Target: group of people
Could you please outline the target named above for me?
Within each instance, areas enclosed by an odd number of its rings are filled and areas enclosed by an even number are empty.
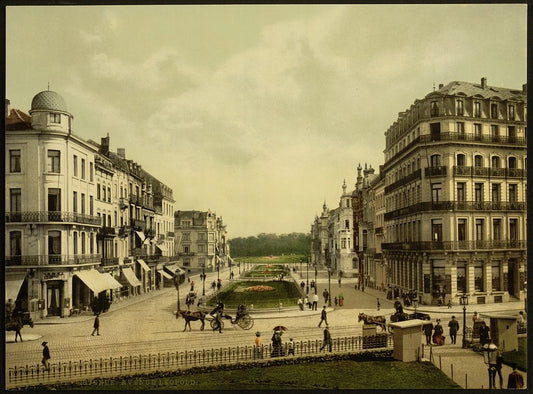
[[[422,328],[426,338],[426,345],[431,345],[432,343],[438,346],[441,346],[445,344],[444,330],[441,324],[441,320],[437,318],[435,326],[432,322],[428,320],[426,324],[424,324]],[[452,344],[456,344],[456,340],[459,329],[459,324],[454,315],[448,323],[450,339]]]

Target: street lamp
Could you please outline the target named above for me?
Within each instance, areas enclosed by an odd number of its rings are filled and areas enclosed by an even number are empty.
[[[239,276],[241,272],[241,264],[242,263],[238,262]]]
[[[463,334],[462,347],[466,349],[466,307],[468,304],[468,296],[464,293],[463,293],[460,298],[460,304],[463,305]]]
[[[179,270],[176,270],[173,280],[174,282],[174,284],[177,290],[177,307],[176,318],[178,318],[180,309],[180,302],[179,283]]]
[[[329,267],[327,268],[328,272],[328,293],[329,291],[328,300],[328,306],[331,307],[331,280],[330,282],[331,276],[331,268]]]
[[[203,290],[202,295],[205,296],[205,283],[206,277],[205,270],[205,266],[201,267],[203,268],[202,275],[203,286]]]
[[[412,299],[412,301],[415,311],[415,317],[413,318],[417,319],[418,317],[417,313],[418,299]]]
[[[314,284],[315,290],[315,294],[317,294],[317,267],[315,262],[315,286]]]
[[[220,269],[220,264],[217,260],[216,264],[217,266],[217,281],[221,280],[220,279],[220,272],[219,267]]]
[[[232,268],[232,263],[230,259],[229,261],[230,274],[230,278],[231,280],[233,275]]]
[[[306,257],[306,265],[307,263],[306,270],[306,293],[308,296],[309,292],[309,277],[308,279],[309,271],[309,259],[307,255]]]
[[[498,349],[496,345],[492,343],[483,345],[483,349],[484,363],[488,366],[489,380],[489,389],[495,388],[495,379],[496,369],[497,349]]]

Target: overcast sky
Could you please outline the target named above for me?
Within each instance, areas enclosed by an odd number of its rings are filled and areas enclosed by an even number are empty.
[[[396,120],[398,113],[433,90],[432,86],[456,80],[478,83],[485,76],[489,85],[520,89],[526,81],[526,5],[481,5],[265,5],[8,7],[6,11],[6,95],[13,107],[29,112],[33,96],[49,86],[63,97],[74,118],[73,131],[83,138],[98,141],[109,132],[111,149],[125,148],[126,155],[173,189],[176,210],[211,210],[224,218],[230,237],[254,235],[263,232],[307,232],[325,200],[329,208],[337,208],[344,178],[352,190],[358,163],[371,165],[377,170],[384,161],[385,130]]]

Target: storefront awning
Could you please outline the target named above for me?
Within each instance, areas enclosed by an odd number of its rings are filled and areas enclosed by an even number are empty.
[[[74,274],[76,276],[81,280],[96,294],[106,290],[117,288],[121,287],[120,283],[118,282],[108,274],[103,274],[94,269],[79,271]]]
[[[143,232],[141,231],[135,231],[135,232],[142,242],[143,241],[145,240],[145,236]]]
[[[145,261],[141,259],[137,259],[137,261],[143,270],[148,271],[150,271],[150,269],[148,265],[144,262]]]
[[[162,252],[166,252],[167,250],[167,249],[166,245],[162,244],[156,244],[156,248],[157,246]]]
[[[141,286],[142,284],[137,278],[131,268],[123,268],[122,271],[122,275],[130,286],[136,287],[137,286]]]
[[[15,302],[23,282],[26,276],[26,272],[20,273],[7,273],[6,271],[5,278],[5,300],[6,302],[10,299],[12,299],[14,304]]]
[[[172,279],[173,277],[163,270],[158,270],[158,274],[159,273],[164,277],[168,279]]]
[[[184,275],[186,274],[186,271],[178,267],[177,264],[168,264],[170,265],[165,265],[163,268],[164,271],[173,276],[175,275],[176,271],[180,272],[178,273]]]

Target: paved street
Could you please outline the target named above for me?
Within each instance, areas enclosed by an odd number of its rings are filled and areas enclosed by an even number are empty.
[[[33,329],[25,326],[21,335],[30,334],[38,339],[18,343],[6,342],[6,367],[40,363],[43,339],[49,343],[52,362],[94,359],[154,353],[161,353],[217,347],[252,345],[256,331],[263,332],[263,344],[269,344],[273,326],[281,324],[289,328],[283,339],[291,337],[296,341],[322,339],[322,329],[317,327],[320,320],[320,310],[325,303],[321,293],[328,285],[327,279],[318,279],[319,311],[301,310],[295,305],[282,311],[272,310],[266,313],[251,312],[256,324],[248,331],[227,325],[222,334],[211,330],[207,321],[204,331],[200,331],[200,322],[192,322],[192,332],[183,332],[184,319],[175,317],[177,291],[173,288],[158,290],[113,305],[110,311],[101,315],[101,336],[91,336],[93,317],[88,316],[65,319],[53,318],[44,320],[47,324],[36,324]],[[356,320],[359,312],[387,316],[387,322],[394,311],[391,302],[385,299],[382,292],[367,288],[362,292],[354,289],[354,284],[345,279],[339,288],[338,281],[330,282],[333,297],[341,292],[345,298],[343,307],[328,308],[328,320],[332,337],[361,336],[363,323]],[[461,349],[462,336],[458,336],[457,345],[447,345],[443,347],[434,347],[434,355],[440,355],[444,366],[443,370],[450,375],[449,364],[456,363],[455,380],[460,384],[464,385],[464,372],[462,372],[462,382],[457,380],[459,371],[472,370],[472,365],[480,364],[477,368],[486,373],[482,357],[469,350]],[[418,308],[431,314],[432,318],[441,318],[447,333],[447,323],[452,314],[456,315],[462,331],[462,308],[457,305],[453,308],[425,307]],[[511,303],[511,305],[497,304],[479,306],[477,311],[520,309],[522,303]],[[469,389],[486,383],[478,372],[479,378],[469,377]],[[182,309],[185,308],[184,298],[190,286],[186,281],[180,288]],[[197,275],[191,277],[201,295],[201,282]],[[220,275],[224,284],[228,282],[229,271],[225,270]],[[217,278],[217,272],[208,274],[206,285]],[[376,310],[376,297],[380,297],[381,311]],[[472,310],[466,317],[470,325]],[[427,347],[425,356],[430,357]],[[505,379],[508,373],[506,366]]]

